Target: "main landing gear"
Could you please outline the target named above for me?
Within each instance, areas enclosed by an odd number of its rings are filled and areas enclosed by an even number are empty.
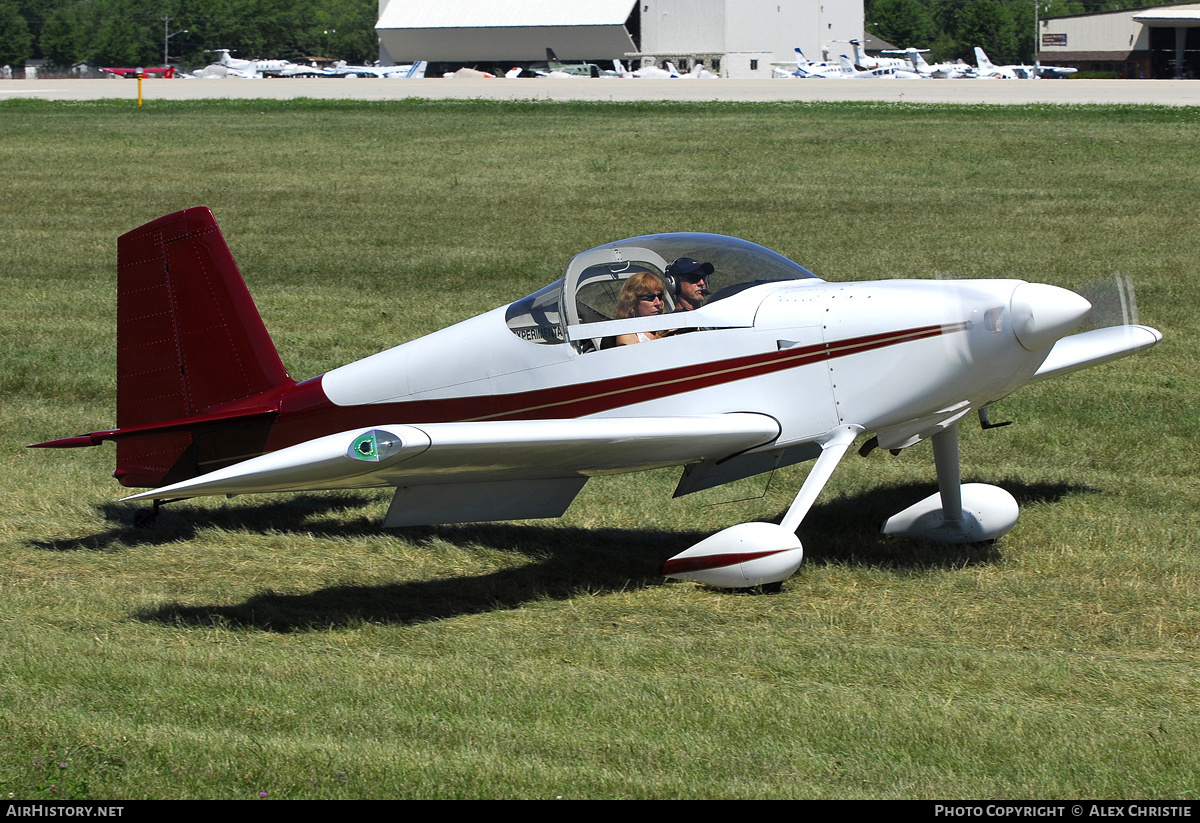
[[[694,581],[720,588],[741,589],[775,587],[797,570],[803,558],[803,548],[795,532],[862,427],[845,425],[822,444],[822,452],[781,523],[745,523],[726,528],[666,561],[662,569],[663,576]],[[943,543],[970,543],[994,540],[1015,526],[1019,512],[1016,500],[1007,491],[987,484],[961,484],[957,421],[931,437],[940,491],[888,518],[881,530],[886,534]]]

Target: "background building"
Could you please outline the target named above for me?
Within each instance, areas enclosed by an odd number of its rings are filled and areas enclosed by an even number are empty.
[[[835,41],[863,37],[863,0],[643,0],[457,0],[436,4],[411,0],[381,0],[377,30],[380,40],[381,58],[386,64],[429,60],[431,73],[444,67],[483,66],[507,67],[545,61],[548,46],[565,62],[591,61],[608,69],[615,58],[639,66],[671,60],[685,72],[697,61],[727,77],[770,77],[772,61],[793,61],[798,46],[812,59],[847,50]]]
[[[1193,78],[1200,75],[1200,4],[1196,3],[1049,18],[1040,21],[1037,58],[1044,64],[1070,66],[1089,72],[1114,72],[1121,77],[1154,79]]]

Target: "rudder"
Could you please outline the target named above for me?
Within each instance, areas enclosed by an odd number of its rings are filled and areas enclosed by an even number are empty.
[[[118,238],[117,429],[157,425],[259,406],[291,382],[209,208],[198,207],[161,217]],[[154,486],[193,476],[206,469],[196,457],[192,432],[185,429],[118,440],[116,477],[125,486]]]

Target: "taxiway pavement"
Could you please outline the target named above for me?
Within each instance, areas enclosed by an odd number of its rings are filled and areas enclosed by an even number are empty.
[[[1145,104],[1171,106],[1200,106],[1200,81],[1192,80],[861,80],[796,79],[740,80],[549,79],[457,79],[429,78],[418,80],[346,78],[297,78],[178,80],[148,79],[143,81],[143,101],[211,99],[296,99],[301,98],[379,100],[414,98],[439,99],[626,101],[741,101],[745,102],[842,101],[1013,105],[1026,104]],[[137,99],[137,82],[129,79],[0,80],[0,100],[21,97],[57,100]]]

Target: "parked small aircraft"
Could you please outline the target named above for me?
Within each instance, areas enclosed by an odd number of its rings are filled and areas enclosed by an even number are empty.
[[[1038,65],[1013,64],[1001,66],[994,65],[981,47],[974,47],[979,77],[1014,79],[1033,79],[1063,77],[1076,73],[1078,69],[1066,67],[1045,67]]]
[[[217,63],[237,73],[248,75],[258,74],[265,75],[277,74],[297,65],[286,60],[273,59],[261,60],[247,60],[232,58],[228,49],[218,49],[210,51],[221,55]]]
[[[1075,74],[1079,71],[1078,68],[1057,66],[1046,66],[1036,62],[1033,68],[1035,78],[1048,79],[1064,78]]]
[[[685,73],[681,71],[672,61],[666,61],[667,68],[674,78],[683,79],[718,79],[718,75],[710,71],[701,63],[694,64],[691,70]]]
[[[546,48],[547,62],[545,67],[531,67],[530,70],[541,76],[549,76],[599,77],[602,73],[598,65],[587,63],[564,63],[559,60],[552,48]]]
[[[263,74],[253,69],[241,69],[230,67],[220,63],[212,63],[183,76],[184,79],[223,79],[229,77],[233,77],[242,79],[259,80],[263,79]]]
[[[844,42],[851,45],[853,53],[853,63],[856,68],[871,70],[869,69],[888,68],[908,69],[912,66],[909,61],[903,58],[887,58],[873,57],[865,53],[859,40],[855,39],[848,40],[837,40],[833,42]]]
[[[394,65],[350,65],[343,61],[337,61],[327,69],[326,73],[332,76],[342,77],[351,76],[370,78],[407,79],[424,79],[428,63],[424,61],[418,61],[412,64]]]
[[[813,78],[828,79],[876,79],[913,78],[918,79],[922,76],[916,72],[907,61],[892,59],[885,60],[873,59],[865,60],[866,65],[856,62],[863,58],[856,41],[837,41],[855,44],[856,59],[852,60],[848,55],[841,54],[836,61],[811,62],[807,60],[799,46],[795,49],[797,59],[794,65],[789,63],[772,63],[774,77]]]
[[[276,71],[272,76],[295,78],[318,78],[334,76],[329,69],[319,66],[314,62],[307,64],[290,64],[283,68]]]
[[[232,58],[228,49],[211,50],[220,55],[218,61],[192,72],[187,78],[216,79],[231,77],[235,77],[243,79],[262,79],[265,73],[260,68],[260,64],[266,64],[271,66],[271,73],[278,74],[285,71],[293,65],[285,61],[264,61],[244,60]],[[308,68],[300,65],[295,68]]]
[[[644,66],[635,70],[629,70],[618,60],[613,60],[614,69],[613,73],[605,72],[603,76],[617,76],[625,78],[654,79],[679,79],[679,74],[654,65]]]
[[[841,61],[809,61],[799,46],[794,49],[797,56],[793,63],[779,62],[772,62],[773,76],[802,78],[815,77],[824,78],[845,76],[847,71]],[[843,54],[842,59],[848,59]]]
[[[1019,76],[1015,66],[997,66],[993,64],[981,48],[977,46],[974,50],[977,63],[977,73],[980,78],[991,79],[1020,79],[1029,76],[1023,71]],[[1028,67],[1019,67],[1023,69]]]
[[[928,64],[923,55],[929,49],[918,49],[910,47],[902,50],[884,50],[884,53],[906,55],[912,66],[913,70],[922,76],[940,79],[953,79],[975,77],[975,69],[967,64],[960,61],[934,64]]]
[[[923,75],[910,66],[883,65],[872,68],[866,68],[853,64],[847,56],[843,55],[839,57],[843,70],[841,77],[852,79],[923,79],[928,75]]]
[[[1014,497],[996,486],[960,482],[957,424],[1024,385],[1127,355],[1158,343],[1159,331],[1131,323],[1070,335],[1091,308],[1087,300],[1063,288],[1017,280],[826,282],[778,253],[737,238],[697,233],[657,234],[613,242],[573,256],[560,279],[523,299],[311,379],[296,381],[286,372],[210,210],[196,207],[155,220],[118,238],[117,428],[36,444],[57,449],[116,442],[116,479],[125,487],[156,487],[128,498],[162,501],[206,495],[360,488],[395,488],[385,527],[561,516],[590,477],[684,464],[677,496],[812,459],[816,461],[781,523],[752,522],[726,528],[667,561],[663,574],[728,589],[777,585],[795,571],[804,555],[796,530],[858,435],[875,433],[862,449],[900,450],[931,439],[940,491],[886,520],[883,532],[957,544],[994,539],[1014,527],[1019,513]],[[635,333],[649,340],[632,346],[610,343]],[[652,307],[631,316],[620,301]]]

